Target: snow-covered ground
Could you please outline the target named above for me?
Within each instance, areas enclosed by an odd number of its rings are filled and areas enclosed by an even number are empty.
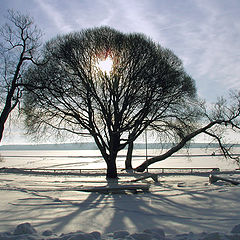
[[[210,240],[217,239],[240,239],[240,235],[236,233],[230,233],[234,226],[240,224],[240,212],[239,207],[240,187],[221,181],[210,185],[208,175],[159,175],[159,182],[155,183],[152,179],[143,180],[142,184],[150,184],[150,192],[134,194],[130,192],[107,194],[92,192],[83,192],[78,190],[84,187],[104,186],[117,183],[107,183],[103,175],[83,175],[79,176],[55,175],[36,175],[8,173],[1,172],[0,177],[0,240],[17,239],[52,239],[71,240],[78,239],[82,240],[93,239],[138,239],[142,240],[155,239],[169,239],[173,240],[194,239]],[[135,178],[135,176],[121,176],[117,184],[123,184]],[[221,175],[240,180],[240,174],[236,173]],[[240,227],[234,232],[240,232]]]
[[[1,151],[0,162],[0,168],[15,168],[15,171],[5,172],[0,170],[0,240],[46,239],[65,240],[128,239],[145,240],[154,239],[177,240],[214,240],[225,239],[240,240],[240,236],[235,232],[240,232],[240,226],[236,228],[232,234],[231,230],[240,223],[240,212],[239,207],[240,187],[221,181],[214,184],[209,184],[209,174],[198,175],[168,174],[159,174],[159,182],[154,182],[151,178],[138,183],[150,185],[150,191],[136,194],[130,192],[106,194],[102,193],[81,191],[84,187],[113,186],[124,184],[138,177],[122,173],[117,183],[107,182],[104,175],[99,172],[94,175],[85,171],[79,175],[59,175],[53,172],[49,174],[29,174],[21,172],[18,168],[59,169],[76,169],[100,168],[105,167],[105,163],[96,151],[89,150],[81,151],[28,151],[12,151]],[[201,149],[192,148],[190,154],[192,159],[185,158],[186,150],[169,160],[157,164],[152,167],[218,167],[222,169],[234,170],[238,165],[221,160],[217,155],[211,156],[214,149],[209,149],[205,152]],[[137,165],[144,160],[144,150],[136,150],[135,155],[140,157],[134,158],[133,165]],[[240,174],[236,171],[221,176],[234,178],[240,181]],[[118,168],[124,167],[124,157],[119,157],[118,162]],[[149,154],[159,154],[154,151],[148,151]]]

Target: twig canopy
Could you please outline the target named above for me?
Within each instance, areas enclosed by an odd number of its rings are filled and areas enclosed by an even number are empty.
[[[25,97],[26,124],[30,130],[37,133],[41,130],[45,131],[47,126],[58,131],[63,130],[82,135],[87,133],[93,137],[108,167],[107,177],[116,177],[116,158],[119,151],[132,142],[152,123],[166,119],[162,122],[173,122],[173,119],[180,119],[179,113],[188,108],[190,100],[195,98],[195,85],[193,79],[185,73],[182,63],[177,56],[145,36],[141,34],[124,34],[108,27],[102,27],[84,30],[79,32],[57,37],[46,44],[43,54],[43,60],[46,64],[39,66],[32,66],[25,76],[28,93]],[[100,69],[98,62],[111,59],[112,64],[108,71]]]

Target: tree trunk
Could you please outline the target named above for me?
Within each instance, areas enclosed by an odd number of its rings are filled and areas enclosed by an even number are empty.
[[[1,122],[0,125],[0,142],[1,142],[3,135],[4,127],[4,123]]]
[[[133,169],[132,166],[132,155],[134,143],[132,142],[131,141],[128,145],[128,149],[126,158],[125,163],[125,168],[126,170],[130,170]]]
[[[18,98],[16,99],[14,103],[12,103],[13,97],[15,92],[17,88],[16,83],[19,76],[21,66],[24,60],[23,58],[24,54],[24,52],[23,50],[20,56],[18,64],[15,71],[13,79],[11,85],[10,90],[9,88],[8,93],[7,95],[5,105],[0,116],[0,143],[1,141],[3,136],[4,126],[11,111],[15,108],[18,103]]]
[[[97,145],[107,165],[107,169],[106,178],[113,179],[117,179],[117,173],[116,160],[118,152],[119,146],[119,137],[116,142],[112,140],[110,144],[110,153],[107,153],[106,148],[106,147],[101,141],[97,134],[93,134],[92,132],[92,136],[94,137],[95,142]]]
[[[113,158],[109,159],[107,162],[106,160],[107,166],[107,171],[106,178],[116,179],[118,177],[117,174],[116,159],[116,158],[114,159]]]
[[[12,90],[8,93],[5,105],[3,109],[1,114],[0,115],[0,143],[1,141],[3,136],[4,128],[6,122],[10,113],[14,108],[17,104],[16,102],[12,107],[12,99],[14,91],[14,90],[10,89]]]
[[[12,103],[12,99],[13,95],[11,90],[10,94],[9,92],[7,98],[6,103],[1,114],[0,115],[0,143],[1,141],[3,136],[4,128],[4,127],[9,115],[11,112],[16,106],[18,102],[18,101],[17,99],[13,105]]]
[[[119,149],[120,140],[120,136],[118,132],[111,132],[110,136],[109,149],[109,154],[107,158],[105,160],[107,164],[107,171],[106,178],[115,179],[117,179],[117,173],[116,160]]]

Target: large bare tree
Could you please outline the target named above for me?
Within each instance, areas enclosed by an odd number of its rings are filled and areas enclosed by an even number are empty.
[[[35,62],[35,58],[37,55],[37,51],[40,46],[40,41],[41,33],[35,25],[32,18],[26,15],[22,15],[22,14],[9,9],[7,18],[9,22],[2,26],[0,30],[0,101],[0,143],[3,137],[4,127],[6,122],[10,114],[16,107],[20,102],[21,97],[22,98],[22,93],[23,88],[22,83],[22,77],[27,67],[29,62]]]
[[[24,108],[26,116],[26,124],[30,132],[40,134],[46,132],[46,129],[65,130],[78,135],[90,134],[94,139],[107,165],[107,178],[117,178],[116,158],[119,151],[129,145],[131,150],[132,143],[140,136],[147,127],[157,121],[168,123],[168,128],[181,132],[178,128],[174,127],[174,123],[189,125],[187,129],[192,129],[193,119],[197,118],[196,112],[191,106],[191,101],[195,100],[195,84],[191,77],[187,75],[179,58],[169,50],[162,47],[142,34],[124,34],[108,27],[86,29],[86,30],[57,37],[46,44],[43,53],[43,61],[49,59],[47,63],[41,66],[32,66],[25,75],[24,81],[29,87],[25,88],[28,92],[24,99]],[[107,71],[101,67],[102,61],[106,64],[112,63]]]

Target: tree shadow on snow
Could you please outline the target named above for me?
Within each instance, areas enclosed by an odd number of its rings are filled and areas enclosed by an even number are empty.
[[[119,230],[127,230],[131,232],[139,232],[149,228],[163,228],[165,232],[173,234],[181,232],[187,232],[191,231],[195,232],[206,231],[223,231],[232,227],[236,221],[240,221],[239,215],[236,210],[238,204],[237,200],[237,195],[226,194],[218,190],[212,190],[209,188],[204,191],[197,190],[165,184],[155,184],[154,191],[147,193],[140,193],[136,194],[130,193],[117,193],[109,194],[92,192],[88,193],[79,192],[79,197],[79,201],[68,200],[60,197],[58,198],[50,197],[48,193],[27,193],[35,196],[30,198],[19,199],[15,205],[14,216],[22,221],[35,222],[34,227],[40,227],[44,229],[51,229],[55,232],[59,233],[69,231],[76,231],[80,230],[85,232],[98,231],[107,233]],[[116,183],[106,182],[106,186],[120,184]],[[74,192],[69,192],[69,200]],[[81,196],[85,196],[83,200],[80,199]]]
[[[55,224],[54,231],[61,231],[62,227],[78,219],[79,216],[86,217],[86,219],[81,221],[80,230],[84,231],[85,227],[82,222],[90,223],[95,226],[93,230],[99,230],[106,233],[121,230],[128,230],[132,232],[138,232],[148,228],[154,228],[158,227],[163,228],[166,232],[174,234],[178,232],[194,231],[195,232],[204,231],[223,230],[223,226],[227,229],[231,229],[235,222],[240,220],[239,215],[233,211],[237,205],[235,196],[222,196],[218,192],[204,191],[204,192],[186,189],[184,187],[178,188],[172,186],[164,187],[162,193],[160,185],[160,191],[156,192],[143,193],[135,194],[114,194],[90,193],[88,197],[83,202],[76,204],[77,209],[69,214],[53,220]],[[164,190],[169,192],[166,195]],[[219,202],[224,204],[219,205]]]

